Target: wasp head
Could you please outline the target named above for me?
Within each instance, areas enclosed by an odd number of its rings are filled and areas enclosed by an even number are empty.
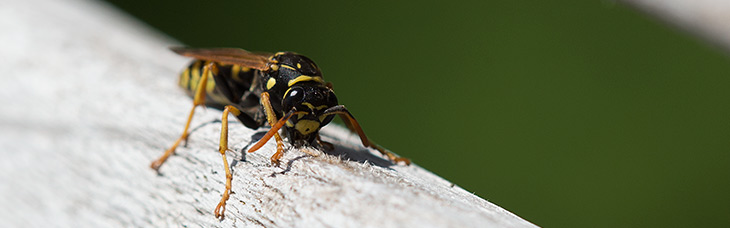
[[[334,93],[331,89],[320,83],[312,81],[298,83],[290,88],[285,95],[282,104],[284,110],[296,110],[297,114],[293,115],[286,123],[286,131],[294,146],[301,146],[305,143],[311,144],[315,139],[320,128],[331,122],[334,116],[325,114],[325,110],[331,107],[339,105],[337,99]]]

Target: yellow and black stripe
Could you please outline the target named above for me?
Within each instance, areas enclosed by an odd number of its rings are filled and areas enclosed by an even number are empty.
[[[254,77],[254,72],[251,68],[243,67],[239,65],[227,64],[218,64],[218,72],[211,72],[205,77],[208,81],[205,89],[206,97],[206,105],[217,107],[222,107],[228,104],[239,102],[244,92],[250,90]],[[179,86],[183,88],[189,96],[193,96],[202,77],[203,69],[211,61],[195,60],[179,75]]]

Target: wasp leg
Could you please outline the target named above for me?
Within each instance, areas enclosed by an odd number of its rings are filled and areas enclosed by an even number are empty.
[[[277,152],[270,158],[272,165],[279,166],[280,159],[283,155],[284,148],[283,141],[278,131],[289,118],[294,113],[293,110],[288,113],[286,117],[284,117],[279,121],[276,120],[276,115],[270,102],[269,95],[266,91],[261,94],[261,101],[260,101],[264,108],[267,120],[272,128],[267,133],[257,144],[250,148],[248,152],[252,152],[257,150],[270,139],[272,132],[277,144]]]
[[[228,118],[229,112],[237,116],[241,114],[239,110],[233,106],[227,105],[224,109],[222,119],[221,134],[220,136],[219,151],[222,157],[224,167],[226,176],[226,183],[224,192],[222,197],[219,203],[216,207],[214,211],[216,218],[223,219],[224,217],[225,207],[226,203],[229,198],[231,190],[232,175],[228,163],[226,153],[228,150]]]
[[[210,74],[218,74],[218,69],[216,63],[211,62],[205,66],[200,81],[197,85],[193,101],[193,106],[190,111],[185,127],[182,134],[168,150],[159,158],[151,163],[150,167],[155,170],[159,170],[160,166],[173,154],[175,150],[181,142],[187,139],[189,132],[188,132],[193,115],[196,107],[204,104],[205,102],[206,90],[208,78]]]
[[[389,160],[395,163],[403,162],[407,165],[410,165],[410,160],[406,158],[400,157],[390,152],[369,140],[366,135],[363,131],[359,124],[348,110],[342,105],[338,105],[325,110],[324,115],[338,114],[346,125],[351,131],[356,132],[359,136],[363,145],[377,150],[382,154],[386,156]]]
[[[316,138],[318,143],[324,147],[329,151],[334,150],[334,145],[331,143],[325,141],[320,138],[322,137],[318,134]]]

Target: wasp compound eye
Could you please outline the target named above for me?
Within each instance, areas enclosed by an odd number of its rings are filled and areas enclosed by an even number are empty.
[[[287,109],[288,109],[292,108],[301,103],[304,99],[305,94],[303,89],[298,87],[296,88],[292,88],[286,97],[283,102],[283,106]]]

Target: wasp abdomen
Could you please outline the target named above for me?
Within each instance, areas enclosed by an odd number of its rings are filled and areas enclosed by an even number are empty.
[[[221,107],[233,103],[238,103],[245,92],[250,89],[254,76],[254,70],[250,68],[237,65],[225,64],[227,65],[217,64],[217,72],[213,72],[203,77],[204,67],[211,62],[202,60],[194,60],[180,75],[179,80],[179,84],[186,92],[192,98],[202,77],[208,81],[205,89],[206,95],[206,105],[217,107]]]

